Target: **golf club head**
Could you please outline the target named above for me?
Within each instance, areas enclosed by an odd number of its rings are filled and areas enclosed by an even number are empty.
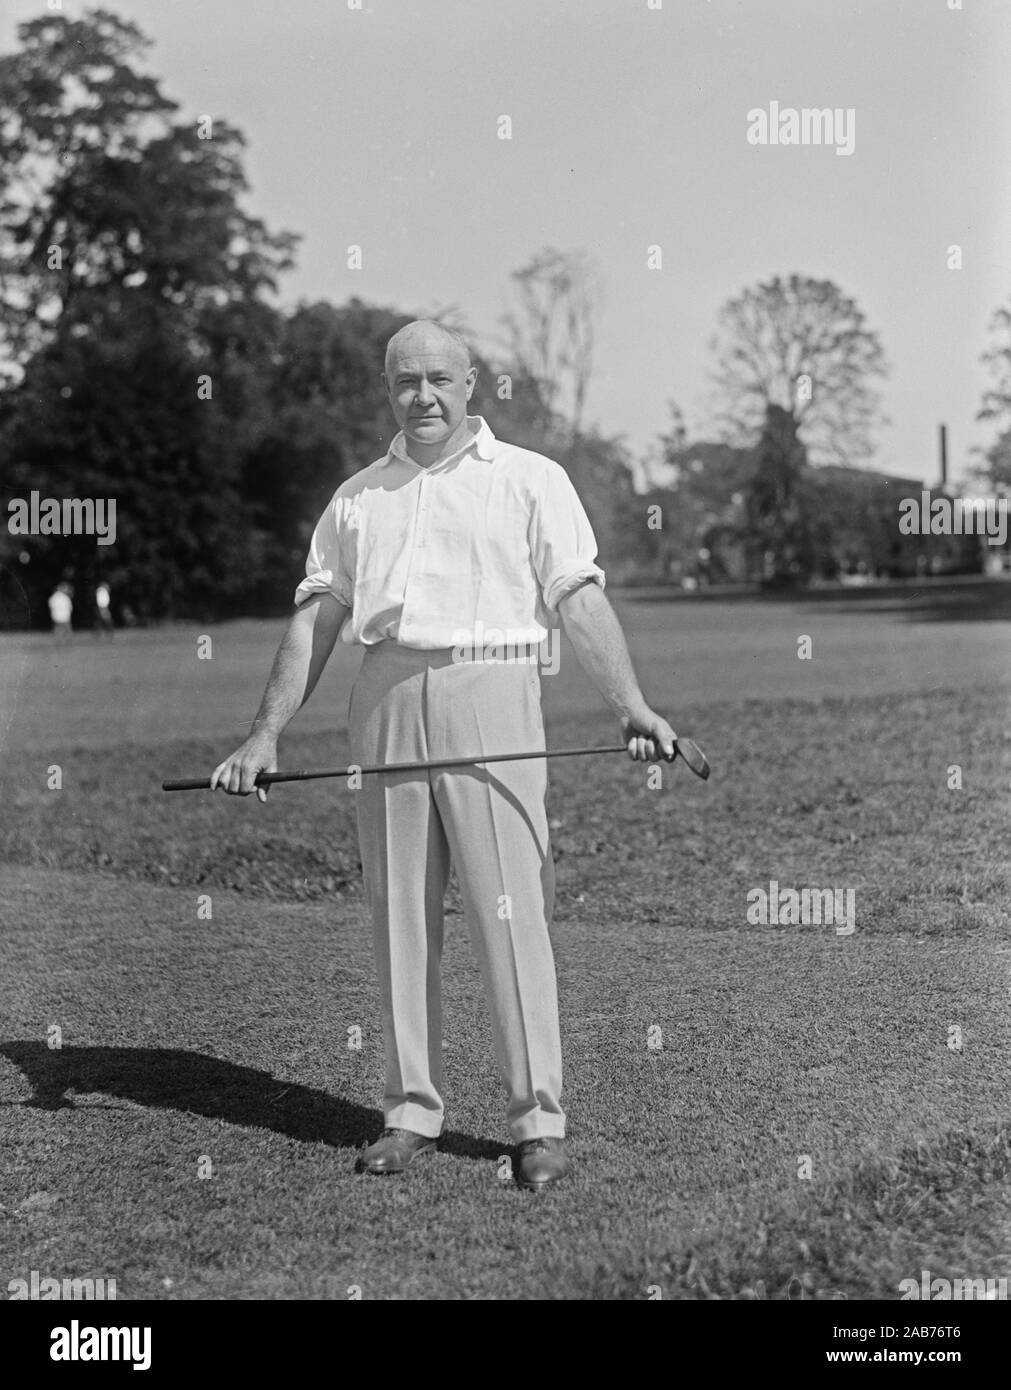
[[[710,765],[699,747],[690,738],[679,736],[676,741],[676,750],[695,774],[704,780],[708,779],[710,775]]]

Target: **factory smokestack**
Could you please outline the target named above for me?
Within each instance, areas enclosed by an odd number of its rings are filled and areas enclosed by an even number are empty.
[[[947,430],[946,425],[942,423],[939,427],[939,444],[940,478],[939,486],[942,491],[946,491],[948,480]]]

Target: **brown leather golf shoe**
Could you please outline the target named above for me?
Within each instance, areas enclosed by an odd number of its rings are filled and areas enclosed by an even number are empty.
[[[568,1171],[569,1166],[564,1147],[564,1139],[543,1137],[524,1141],[519,1146],[519,1163],[517,1173],[517,1183],[526,1189],[541,1192],[562,1179]]]
[[[436,1150],[438,1140],[401,1128],[385,1128],[377,1141],[362,1152],[358,1162],[358,1170],[375,1175],[388,1175],[402,1173],[418,1155]]]

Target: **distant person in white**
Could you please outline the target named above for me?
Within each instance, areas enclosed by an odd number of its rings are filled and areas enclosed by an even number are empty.
[[[418,321],[397,332],[388,345],[383,380],[400,432],[384,456],[342,484],[317,524],[293,616],[249,737],[212,775],[211,786],[248,796],[259,772],[277,770],[277,736],[311,693],[338,638],[366,647],[348,715],[352,761],[361,766],[545,749],[536,649],[560,616],[581,663],[615,713],[633,759],[674,758],[676,734],[640,692],[620,626],[604,593],[593,533],[569,477],[555,461],[496,439],[483,419],[466,414],[477,376],[463,339],[435,322]],[[443,939],[443,902],[451,863],[456,867],[474,952],[484,980],[499,1068],[508,1094],[507,1124],[518,1147],[517,1179],[522,1186],[541,1192],[567,1172],[556,982],[549,928],[553,902],[554,872],[545,807],[546,763],[534,760],[364,777],[355,797],[364,881],[372,916],[386,1055],[383,1134],[360,1157],[368,1174],[401,1173],[418,1155],[434,1149],[444,1124],[440,969]],[[526,644],[529,660],[502,662],[481,651],[461,661],[462,633],[506,631],[513,646]]]
[[[95,598],[96,635],[100,637],[107,633],[111,638],[114,634],[114,624],[111,612],[111,597],[108,585],[101,581],[96,587]]]
[[[60,583],[49,597],[48,604],[54,637],[58,641],[69,639],[72,630],[71,623],[73,608],[73,603],[68,586],[64,583]]]

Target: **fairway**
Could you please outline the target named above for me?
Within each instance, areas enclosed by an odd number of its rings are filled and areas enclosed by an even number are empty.
[[[266,806],[203,793],[161,794],[161,779],[207,774],[247,730],[283,623],[174,626],[57,646],[46,636],[0,638],[0,902],[0,1170],[0,1276],[115,1277],[121,1299],[625,1299],[898,1297],[902,1278],[1007,1277],[1011,1260],[1008,1076],[1011,1056],[1008,813],[1009,585],[1000,583],[789,600],[617,600],[646,695],[706,751],[714,773],[704,784],[677,763],[651,788],[645,768],[617,755],[552,764],[549,808],[559,882],[554,925],[573,1175],[539,1200],[515,1187],[486,1010],[454,884],[449,893],[444,967],[447,1130],[441,1151],[396,1180],[355,1175],[355,1152],[381,1129],[382,1039],[350,793],[340,782],[274,787]],[[342,647],[281,744],[281,766],[342,765],[348,696],[361,653]],[[614,742],[615,725],[564,645],[557,673],[543,679],[549,746]],[[854,934],[824,924],[749,923],[748,893],[771,885],[854,891]]]

